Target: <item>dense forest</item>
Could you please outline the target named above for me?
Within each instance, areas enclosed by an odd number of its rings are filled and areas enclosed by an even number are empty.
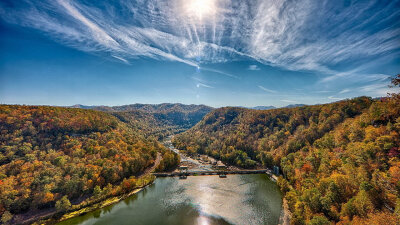
[[[124,123],[112,115],[104,112],[90,110],[58,107],[32,106],[0,105],[0,216],[4,223],[11,221],[13,215],[31,211],[55,207],[60,211],[70,210],[72,206],[84,200],[95,200],[128,192],[152,179],[148,176],[141,176],[147,168],[153,165],[158,155],[164,155],[158,170],[170,169],[179,162],[179,158],[171,153],[155,139],[145,137],[145,132],[138,129],[144,126]]]
[[[173,141],[176,147],[190,154],[205,153],[229,163],[243,167],[254,167],[258,162],[267,167],[275,165],[280,167],[283,175],[278,181],[290,208],[293,224],[329,224],[333,222],[340,224],[399,224],[400,214],[400,94],[392,94],[387,97],[374,100],[367,97],[361,97],[329,104],[267,110],[255,110],[229,107],[218,109],[210,113],[192,129],[175,137]],[[399,85],[400,75],[392,81],[395,86]]]
[[[151,136],[155,137],[159,140],[161,140],[167,136],[184,131],[192,127],[197,123],[208,113],[214,109],[204,105],[187,105],[176,103],[175,104],[169,103],[164,103],[162,104],[136,104],[108,107],[110,106],[93,106],[75,105],[70,107],[75,108],[92,109],[94,110],[107,112],[115,116],[122,121],[144,132],[147,136]]]

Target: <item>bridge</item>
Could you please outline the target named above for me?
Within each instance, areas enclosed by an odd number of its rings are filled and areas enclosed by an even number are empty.
[[[262,169],[258,170],[223,170],[203,171],[182,171],[178,172],[162,173],[152,173],[157,177],[171,177],[178,176],[181,178],[185,178],[188,176],[195,176],[214,175],[218,175],[223,178],[224,177],[229,174],[267,174],[271,176],[272,176],[271,170],[265,169]]]

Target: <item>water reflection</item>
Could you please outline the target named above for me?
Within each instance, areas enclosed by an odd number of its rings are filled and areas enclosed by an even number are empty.
[[[230,175],[226,178],[222,179],[217,176],[207,176],[189,177],[185,180],[180,180],[177,178],[157,178],[154,184],[147,188],[143,191],[119,203],[91,213],[60,223],[61,224],[86,224],[90,225],[95,224],[118,224],[157,225],[162,224],[181,225],[196,224],[200,225],[251,224],[277,224],[279,219],[281,208],[281,196],[276,184],[269,180],[266,175]]]

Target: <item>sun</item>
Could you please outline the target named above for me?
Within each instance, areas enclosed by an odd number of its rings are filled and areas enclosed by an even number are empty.
[[[216,6],[215,1],[217,0],[188,0],[184,1],[185,8],[185,12],[188,16],[192,16],[201,20],[207,16],[211,16],[215,14],[217,9]]]

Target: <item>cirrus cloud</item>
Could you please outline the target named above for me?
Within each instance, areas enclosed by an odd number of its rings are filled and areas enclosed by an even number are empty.
[[[210,63],[218,63],[243,59],[250,59],[263,64],[281,67],[290,70],[302,70],[318,72],[327,75],[326,82],[341,76],[352,74],[351,70],[341,71],[337,65],[360,66],[366,60],[373,60],[380,57],[397,58],[400,51],[399,41],[400,31],[400,13],[396,8],[400,1],[381,2],[377,0],[354,2],[345,1],[341,2],[304,0],[294,1],[266,1],[262,0],[246,1],[223,0],[214,2],[213,14],[201,19],[185,11],[185,4],[191,1],[178,0],[164,1],[159,0],[139,1],[124,0],[109,2],[61,0],[48,0],[38,1],[30,0],[12,1],[5,0],[0,3],[0,17],[7,22],[37,29],[63,44],[88,52],[95,52],[119,59],[125,63],[138,57],[142,57],[182,62],[192,66]],[[258,70],[257,65],[250,65],[249,70]]]

